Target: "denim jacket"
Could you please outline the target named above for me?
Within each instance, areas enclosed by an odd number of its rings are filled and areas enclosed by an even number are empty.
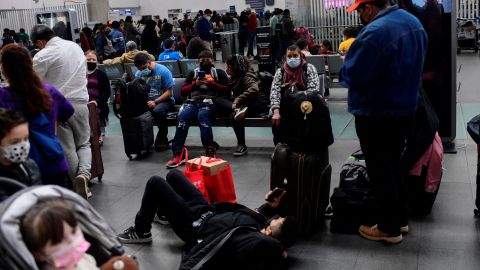
[[[360,33],[348,52],[343,66],[340,73],[340,81],[343,86],[348,87],[348,109],[350,113],[357,115],[386,116],[402,116],[415,112],[421,81],[421,75],[428,42],[427,35],[419,21],[412,15],[396,6],[392,6],[380,12]]]

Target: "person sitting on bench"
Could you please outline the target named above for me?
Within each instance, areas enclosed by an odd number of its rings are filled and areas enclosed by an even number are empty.
[[[174,168],[185,163],[185,158],[182,153],[187,136],[189,127],[198,120],[201,136],[202,144],[206,150],[206,156],[215,156],[215,153],[219,146],[213,139],[212,125],[211,121],[215,114],[216,105],[214,100],[218,96],[228,96],[229,90],[228,86],[229,80],[225,71],[214,67],[214,61],[212,52],[208,49],[199,54],[199,67],[190,72],[183,85],[181,91],[182,96],[189,96],[180,109],[178,116],[176,133],[172,143],[173,158],[166,163],[167,168]]]
[[[135,224],[117,236],[122,243],[148,243],[152,242],[151,225],[157,212],[167,218],[173,230],[187,245],[185,254],[182,259],[180,269],[201,269],[203,262],[204,269],[285,269],[287,254],[286,249],[294,244],[297,238],[297,222],[292,216],[280,217],[276,215],[279,211],[281,199],[286,194],[285,190],[274,197],[271,191],[265,196],[271,201],[264,204],[255,211],[241,204],[221,203],[209,205],[203,196],[187,178],[183,173],[177,170],[172,170],[167,175],[165,180],[158,176],[154,176],[147,182],[140,209],[135,218]]]

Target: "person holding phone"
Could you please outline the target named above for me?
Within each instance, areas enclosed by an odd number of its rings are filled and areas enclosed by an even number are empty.
[[[190,72],[181,90],[182,96],[188,96],[188,98],[184,103],[180,109],[177,121],[177,129],[172,144],[173,158],[166,163],[166,168],[175,168],[185,163],[185,158],[182,153],[190,125],[197,121],[200,129],[202,145],[204,146],[207,156],[215,156],[215,153],[219,146],[213,139],[211,120],[214,115],[216,107],[215,103],[215,99],[220,96],[228,96],[229,90],[228,86],[229,80],[225,71],[214,67],[213,53],[209,50],[205,50],[199,54],[199,67]]]
[[[201,263],[205,262],[209,269],[256,269],[260,270],[275,269],[286,269],[288,262],[287,249],[296,243],[298,224],[294,217],[281,215],[282,198],[287,193],[278,188],[273,191],[269,191],[265,197],[267,201],[256,209],[251,209],[243,205],[234,203],[221,203],[213,205],[209,205],[203,196],[180,170],[172,170],[167,174],[166,179],[158,176],[151,177],[147,182],[140,209],[136,215],[134,225],[118,235],[119,241],[126,244],[147,244],[152,242],[151,225],[157,210],[165,215],[175,233],[187,246],[179,269],[203,269]],[[207,254],[213,254],[209,260]]]

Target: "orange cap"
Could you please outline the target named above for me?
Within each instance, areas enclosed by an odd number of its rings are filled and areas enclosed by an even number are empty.
[[[373,2],[376,0],[355,0],[355,3],[353,5],[348,8],[347,7],[347,12],[352,12],[356,10],[360,4],[364,3]]]

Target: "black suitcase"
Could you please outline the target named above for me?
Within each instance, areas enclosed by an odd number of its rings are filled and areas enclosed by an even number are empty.
[[[278,187],[284,188],[287,192],[284,198],[286,203],[286,214],[294,216],[297,218],[299,225],[299,233],[306,235],[312,234],[320,226],[325,214],[326,207],[328,207],[332,166],[329,163],[328,150],[323,151],[315,154],[306,154],[293,152],[289,151],[287,146],[282,144],[278,144],[272,157],[271,168],[271,189]]]
[[[125,152],[127,156],[131,161],[132,158],[131,154],[141,155],[143,151],[149,152],[150,149],[154,142],[153,122],[153,118],[150,112],[146,112],[140,116],[132,117],[122,117],[120,121],[123,137],[124,142]]]

